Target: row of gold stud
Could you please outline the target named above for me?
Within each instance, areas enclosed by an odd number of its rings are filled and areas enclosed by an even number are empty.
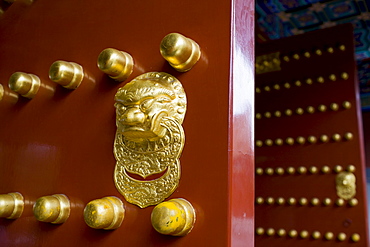
[[[335,48],[330,46],[326,49],[317,49],[312,52],[306,51],[301,54],[297,53],[295,53],[290,56],[287,55],[283,56],[283,60],[286,62],[288,62],[292,60],[298,60],[302,57],[307,58],[311,58],[312,55],[316,55],[319,56],[323,55],[324,52],[329,52],[327,53],[332,54],[335,52]],[[346,48],[345,45],[341,45],[336,48],[340,51],[345,51]]]
[[[306,143],[307,142],[311,144],[315,144],[316,143],[318,139],[323,143],[327,143],[330,139],[335,142],[339,142],[343,140],[344,140],[348,141],[353,139],[353,135],[351,132],[347,132],[342,136],[337,133],[333,134],[330,138],[329,136],[324,134],[318,137],[311,135],[306,138],[302,136],[298,136],[297,138],[287,137],[284,142],[283,138],[278,138],[274,140],[270,139],[267,139],[263,141],[261,140],[256,140],[256,143],[255,143],[257,147],[268,146],[273,146],[274,144],[278,146],[282,146],[284,143],[288,145],[292,145],[297,144],[302,145]]]
[[[305,83],[304,82],[308,85],[312,85],[314,82],[314,80],[310,78],[306,78],[303,83],[302,80],[297,80],[291,83],[287,82],[281,84],[277,83],[272,86],[264,86],[263,88],[257,87],[255,88],[256,93],[262,93],[263,91],[267,92],[271,92],[274,88],[274,90],[286,89],[290,89],[292,86],[296,86],[299,87],[303,85]],[[331,81],[335,81],[337,80],[337,76],[334,74],[330,74],[327,78]],[[316,78],[316,81],[321,84],[325,82],[325,78],[322,76],[320,76]],[[349,78],[349,77],[348,73],[344,72],[339,76],[343,79],[346,80]]]
[[[311,106],[309,106],[305,109],[301,107],[296,108],[294,111],[290,109],[287,109],[283,111],[276,110],[273,113],[268,111],[263,113],[256,113],[256,119],[262,119],[263,117],[268,118],[275,117],[279,118],[285,114],[285,116],[291,116],[295,113],[298,115],[304,115],[302,114],[307,113],[311,114],[315,113],[316,109],[315,107]],[[333,111],[338,111],[340,108],[339,104],[335,103],[331,103],[331,104],[327,106],[323,104],[320,104],[317,108],[318,112],[326,112],[328,108],[329,109]],[[352,104],[348,101],[344,101],[342,104],[342,108],[345,109],[350,109]]]
[[[338,233],[335,238],[335,234],[332,232],[328,232],[322,233],[319,231],[314,231],[310,232],[306,230],[303,230],[299,232],[297,230],[293,229],[288,231],[284,229],[279,229],[275,230],[274,228],[269,228],[265,229],[261,227],[257,227],[259,228],[256,228],[256,235],[262,236],[262,235],[266,234],[266,235],[271,237],[277,235],[278,237],[282,237],[289,236],[290,238],[294,238],[298,237],[302,239],[306,239],[310,237],[311,235],[312,239],[319,240],[319,239],[330,240],[334,240],[336,239],[343,242],[343,241],[347,240],[347,234],[342,232]],[[353,233],[349,238],[351,241],[356,242],[360,241],[360,235],[357,233]]]
[[[265,197],[267,198],[260,197],[256,197],[255,201],[257,205],[267,204],[268,205],[272,205],[276,204],[281,206],[284,205],[288,205],[292,206],[296,205],[305,206],[311,205],[314,206],[318,206],[322,205],[327,206],[331,206],[335,204],[337,206],[345,206],[346,202],[344,199],[340,198],[336,199],[334,203],[331,198],[325,198],[321,200],[320,199],[315,197],[310,200],[304,197],[297,199],[293,197],[290,197],[286,199],[282,197],[275,198],[271,197]],[[355,198],[353,198],[348,200],[348,205],[352,207],[357,206],[359,201]]]
[[[292,175],[297,173],[302,175],[307,173],[308,172],[312,174],[316,174],[320,172],[320,170],[323,174],[327,174],[334,170],[335,173],[339,173],[343,171],[345,169],[341,166],[339,165],[335,165],[332,170],[329,166],[322,166],[321,169],[315,166],[306,167],[302,166],[297,167],[299,168],[292,167],[288,167],[285,169],[281,167],[274,168],[268,167],[264,169],[260,167],[256,168],[256,173],[257,175],[261,175],[265,174],[270,176],[275,174],[278,175],[283,175],[287,173],[287,174]],[[346,169],[346,171],[354,173],[356,169],[354,165],[348,165]]]

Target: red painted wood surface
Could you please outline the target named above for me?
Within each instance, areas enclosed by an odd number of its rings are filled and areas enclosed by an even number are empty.
[[[0,20],[0,81],[7,91],[0,105],[0,193],[19,192],[25,196],[25,209],[22,216],[16,220],[0,219],[0,246],[253,246],[253,202],[253,97],[253,17],[254,9],[252,1],[120,1],[116,0],[96,1],[57,1],[37,0],[32,5],[18,0],[5,13]],[[142,209],[125,202],[126,215],[121,227],[113,231],[95,230],[88,227],[83,220],[83,208],[89,201],[106,196],[117,196],[124,200],[114,186],[113,175],[115,160],[113,154],[113,143],[115,132],[114,94],[121,85],[111,80],[97,68],[96,61],[100,52],[108,46],[128,52],[134,57],[135,69],[128,81],[145,72],[162,71],[176,76],[182,83],[187,94],[188,108],[184,123],[186,142],[181,158],[182,173],[179,187],[170,198],[184,198],[190,201],[196,209],[197,221],[191,233],[184,237],[171,237],[158,234],[151,226],[150,215],[153,207]],[[170,32],[178,32],[195,40],[201,46],[202,56],[196,67],[186,73],[179,73],[169,66],[159,53],[159,45],[162,38]],[[37,198],[58,193],[66,194],[71,199],[71,216],[63,225],[54,225],[37,221],[32,214],[32,207]],[[72,61],[83,65],[85,76],[80,87],[72,92],[48,80],[48,68],[56,60]],[[41,80],[41,88],[35,98],[31,100],[13,96],[6,85],[10,75],[18,70],[38,75]]]
[[[264,247],[283,246],[367,246],[367,219],[365,189],[364,156],[360,108],[358,100],[358,89],[355,66],[351,25],[347,25],[294,37],[274,42],[257,48],[255,56],[280,51],[281,71],[267,73],[256,76],[256,84],[263,92],[256,94],[256,112],[263,114],[268,111],[272,114],[271,118],[263,117],[256,121],[256,140],[292,138],[314,136],[319,140],[314,144],[308,143],[307,138],[305,144],[263,146],[256,149],[256,166],[264,169],[281,167],[285,169],[284,175],[260,175],[256,177],[256,197],[282,197],[286,200],[290,197],[297,198],[296,205],[261,204],[256,207],[256,227],[291,230],[295,229],[299,233],[304,230],[309,231],[310,237],[303,239],[299,237],[283,237],[263,235],[256,237],[256,246]],[[358,205],[354,207],[347,205],[340,207],[333,205],[337,198],[335,178],[337,174],[333,171],[327,174],[321,172],[289,175],[285,170],[289,166],[297,168],[301,166],[308,168],[314,166],[320,169],[324,166],[328,166],[332,169],[338,164],[345,169],[350,163],[356,167],[355,171]],[[346,141],[335,142],[331,140],[325,144],[318,138],[325,133],[330,137],[336,133],[342,135],[347,132],[353,133],[354,139]],[[302,206],[297,202],[300,197],[306,197],[309,201],[315,197],[320,199],[320,206]],[[334,232],[335,239],[330,241],[323,238],[325,232]],[[360,234],[361,240],[355,243],[349,239],[354,232]],[[311,237],[312,231],[319,231],[322,235],[317,241]],[[330,198],[332,202],[331,206],[324,206],[322,202],[323,198]],[[336,239],[341,232],[346,233],[347,237],[343,242]],[[338,103],[339,111],[333,111],[329,107],[331,103]],[[342,104],[345,100],[351,103],[351,109],[344,109]],[[329,108],[325,112],[320,112],[317,107],[322,104]],[[309,106],[315,107],[315,113],[311,114],[305,110]],[[285,109],[292,109],[293,115],[289,117],[284,114]],[[278,118],[273,115],[276,110],[280,110],[283,115]],[[294,111],[300,107],[305,111],[301,116]],[[316,80],[320,75],[326,80],[323,84]],[[349,75],[348,79],[343,79],[341,75],[344,71]],[[314,81],[311,86],[305,82],[309,77]],[[337,75],[335,81],[328,79],[331,74]],[[291,86],[288,90],[283,86],[287,81]],[[273,89],[274,84],[280,84],[280,90]],[[304,52],[310,52],[310,59],[304,56]],[[322,50],[322,55],[315,54],[317,49]],[[283,56],[289,56],[289,62],[284,61]],[[271,86],[271,91],[264,90],[265,86]],[[345,45],[345,51],[340,50],[340,45]],[[294,59],[293,54],[298,54],[300,58]],[[297,79],[301,82],[301,86],[296,86]],[[334,49],[333,53],[328,52],[329,47]]]

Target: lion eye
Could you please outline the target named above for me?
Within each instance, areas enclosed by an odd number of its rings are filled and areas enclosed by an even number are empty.
[[[146,110],[151,107],[154,101],[153,99],[146,99],[148,100],[144,100],[140,105],[141,110]]]

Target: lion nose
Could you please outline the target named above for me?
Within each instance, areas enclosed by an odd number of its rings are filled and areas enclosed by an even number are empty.
[[[131,107],[126,110],[123,115],[122,118],[123,123],[130,125],[142,124],[145,120],[145,115],[139,108],[135,106],[136,107]]]

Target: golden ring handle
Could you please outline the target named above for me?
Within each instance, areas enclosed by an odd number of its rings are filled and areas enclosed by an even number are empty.
[[[163,58],[169,62],[172,67],[181,72],[185,72],[189,70],[196,64],[200,57],[201,53],[199,46],[196,42],[191,39],[184,36],[178,33],[170,33],[163,38],[160,45],[160,51]]]
[[[14,72],[9,79],[8,85],[11,90],[18,93],[22,96],[30,99],[34,98],[34,97],[38,91],[40,86],[40,81],[39,77],[33,74],[30,74],[22,72]]]
[[[15,219],[20,217],[23,211],[24,207],[24,200],[22,194],[21,194],[17,192],[13,192],[15,193],[1,194],[0,197],[0,217],[10,219]]]
[[[92,228],[96,229],[100,229],[111,230],[118,228],[121,224],[124,218],[125,211],[124,206],[122,202],[119,198],[113,196],[109,196],[91,201],[85,206],[84,213],[84,219],[87,225]]]
[[[192,229],[194,225],[196,217],[195,211],[191,203],[184,199],[178,198],[179,199],[174,199],[158,204],[153,210],[151,215],[151,219],[152,225],[156,231],[160,233],[165,235],[180,236],[184,236],[188,234]]]
[[[133,71],[134,62],[132,57],[129,53],[121,51],[111,48],[107,48],[102,51],[98,57],[97,64],[100,70],[108,75],[113,79],[120,82],[124,81],[130,76]]]
[[[55,194],[55,195],[39,197],[33,207],[33,211],[34,215],[38,221],[51,223],[56,224],[60,224],[65,222],[68,218],[70,214],[70,202],[67,196],[62,194]]]
[[[60,61],[55,61],[51,66],[49,70],[49,77],[51,80],[68,89],[76,89],[81,83],[83,79],[84,75],[82,66],[76,63],[72,62],[61,61],[59,60]]]

